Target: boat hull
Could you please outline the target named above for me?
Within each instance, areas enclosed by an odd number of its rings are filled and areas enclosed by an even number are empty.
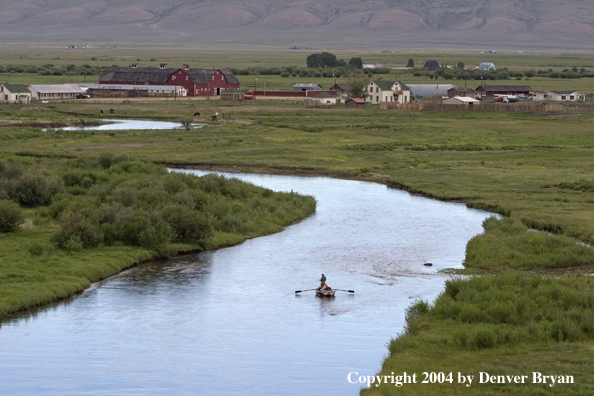
[[[316,296],[321,297],[333,297],[335,294],[335,290],[329,289],[331,288],[326,288],[322,289],[318,288],[317,290],[316,288]]]

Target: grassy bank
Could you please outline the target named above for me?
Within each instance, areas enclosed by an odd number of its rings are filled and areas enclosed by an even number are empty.
[[[292,193],[277,193],[233,179],[212,175],[201,177],[169,172],[162,166],[107,154],[96,158],[89,157],[53,158],[22,156],[4,156],[0,160],[0,253],[0,316],[59,299],[81,291],[93,282],[114,274],[138,262],[155,256],[166,257],[185,250],[208,250],[239,243],[248,238],[277,232],[311,214],[315,209],[315,199]]]

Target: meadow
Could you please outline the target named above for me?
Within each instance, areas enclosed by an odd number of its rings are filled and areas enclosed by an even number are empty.
[[[253,102],[231,103],[218,100],[114,101],[110,103],[56,103],[3,107],[0,112],[0,154],[2,158],[57,159],[98,158],[102,155],[126,156],[131,160],[175,166],[282,174],[320,175],[385,183],[436,199],[467,203],[468,207],[487,210],[505,216],[484,222],[485,232],[472,239],[467,246],[465,269],[456,273],[481,276],[452,279],[436,302],[417,302],[409,308],[406,331],[392,340],[382,372],[462,372],[468,375],[483,371],[498,375],[524,375],[538,370],[547,375],[575,375],[576,385],[480,384],[480,394],[592,394],[594,385],[591,379],[593,332],[591,316],[593,306],[591,274],[594,262],[591,246],[594,242],[594,162],[593,113],[552,112],[543,114],[523,112],[379,110],[375,105],[364,108],[306,108],[296,102],[260,98]],[[107,131],[78,131],[42,130],[41,126],[74,125],[101,122],[107,117],[99,111],[114,108],[113,117],[180,120],[200,111],[201,115],[192,121],[205,125],[199,129]],[[496,54],[517,68],[542,68],[591,67],[592,58],[584,56],[538,55],[520,56]],[[476,394],[478,389],[444,383],[396,387],[391,384],[368,390],[362,394]],[[35,226],[35,209],[28,214],[27,226],[16,234],[0,234],[12,249],[19,250],[24,262],[36,260],[27,249],[28,238],[47,238],[49,230]],[[536,77],[509,84],[530,84],[536,89],[563,89],[575,83],[585,92],[594,92],[591,78],[565,80]],[[267,89],[285,84],[287,77],[240,75],[244,87],[266,82]],[[293,51],[284,56],[262,55],[260,64],[276,66],[294,62]],[[430,58],[448,57],[471,62],[488,54],[431,54]],[[388,58],[407,60],[410,54],[374,54],[376,60],[390,66]],[[55,262],[71,260],[79,255],[54,248]],[[127,247],[121,254],[148,256],[146,249]],[[212,50],[207,59],[231,60],[229,55]],[[241,52],[236,58],[255,59]],[[220,113],[217,123],[209,119],[216,113]],[[129,56],[141,57],[135,49]],[[118,247],[104,246],[106,252]]]

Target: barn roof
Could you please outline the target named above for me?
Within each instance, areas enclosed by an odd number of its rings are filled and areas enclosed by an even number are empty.
[[[321,88],[321,86],[320,84],[316,84],[310,83],[312,84],[302,83],[298,83],[294,84],[293,88]]]
[[[441,68],[439,64],[436,60],[429,60],[425,63],[424,67],[430,70],[434,70],[439,69]]]
[[[354,103],[364,104],[366,103],[365,100],[364,100],[360,98],[352,98],[348,100],[347,101],[347,102],[352,101],[356,102]]]
[[[529,85],[484,85],[478,87],[477,90],[483,90],[486,92],[503,92],[501,91],[508,92],[531,92],[535,90]]]
[[[162,69],[158,68],[146,68],[137,67],[139,68],[123,67],[109,67],[105,69],[100,77],[99,81],[107,81],[127,83],[142,83],[165,84],[170,76],[179,69],[171,68],[166,68]]]
[[[563,95],[575,94],[573,93],[580,93],[577,91],[549,91],[554,93],[556,94]]]
[[[165,84],[171,75],[182,69],[176,68],[150,68],[112,67],[108,67],[103,72],[99,80],[104,81],[128,83],[142,83]],[[190,76],[195,84],[201,84],[205,85],[209,83],[209,80],[216,69],[187,69],[189,70],[182,70]],[[227,69],[219,69],[223,74],[229,84],[239,84],[239,81],[233,73]]]

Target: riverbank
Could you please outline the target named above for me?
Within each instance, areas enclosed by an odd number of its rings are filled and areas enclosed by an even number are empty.
[[[0,176],[1,194],[0,218],[3,229],[0,238],[0,317],[22,310],[68,297],[85,289],[92,283],[117,273],[138,263],[158,257],[168,257],[193,250],[212,250],[242,242],[246,239],[278,232],[315,212],[315,199],[292,193],[275,192],[235,180],[217,176],[200,177],[167,172],[165,167],[145,162],[131,161],[126,158],[104,155],[98,158],[60,158],[4,156],[0,159]]]

